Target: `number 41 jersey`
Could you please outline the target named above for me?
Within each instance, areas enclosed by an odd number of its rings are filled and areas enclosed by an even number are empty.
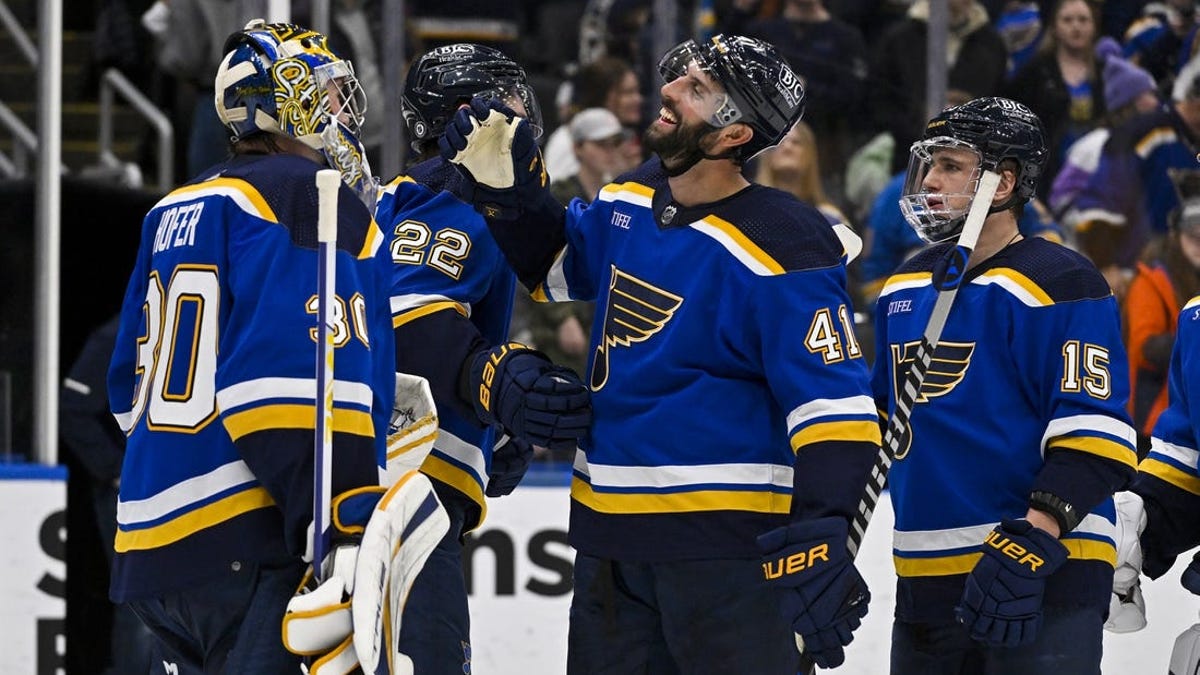
[[[144,219],[140,248],[121,311],[121,323],[108,376],[109,404],[128,438],[121,479],[111,596],[118,601],[163,594],[235,570],[296,559],[305,552],[312,515],[314,432],[317,407],[317,326],[316,163],[293,155],[238,156],[219,166],[213,177],[180,187],[160,200]],[[338,196],[338,237],[335,315],[333,493],[377,482],[394,388],[394,354],[387,297],[390,266],[381,234],[363,203],[343,184]]]

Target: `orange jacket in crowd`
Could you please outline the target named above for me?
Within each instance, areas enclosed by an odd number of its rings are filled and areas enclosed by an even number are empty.
[[[1173,286],[1164,267],[1139,262],[1123,303],[1124,323],[1129,360],[1131,389],[1129,411],[1136,429],[1141,433],[1150,436],[1158,416],[1167,406],[1167,373],[1169,362],[1170,348],[1173,343],[1177,317],[1180,309]]]

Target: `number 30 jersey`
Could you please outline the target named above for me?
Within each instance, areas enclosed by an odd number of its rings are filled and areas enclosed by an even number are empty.
[[[233,157],[211,178],[180,187],[160,200],[144,219],[140,248],[121,311],[121,322],[108,376],[109,405],[128,438],[122,471],[111,595],[117,602],[182,589],[227,570],[297,558],[305,552],[312,515],[314,434],[317,405],[317,194],[314,175],[322,167],[300,156],[278,155]],[[394,388],[394,354],[387,299],[390,267],[382,235],[363,203],[343,184],[338,196],[338,237],[335,315],[333,494],[377,482]]]

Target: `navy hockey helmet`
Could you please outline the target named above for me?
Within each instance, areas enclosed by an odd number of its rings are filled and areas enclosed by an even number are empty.
[[[337,113],[351,133],[359,134],[367,102],[350,63],[329,50],[325,35],[291,24],[266,22],[256,19],[228,37],[223,50],[224,56],[214,79],[214,103],[219,119],[232,132],[234,140],[265,132],[290,136],[319,151],[324,145],[321,135],[331,120],[331,113]]]
[[[805,92],[800,79],[772,44],[751,37],[718,35],[707,41],[688,40],[678,45],[664,55],[657,66],[665,82],[670,82],[684,75],[692,64],[706,72],[724,88],[724,97],[715,103],[708,123],[719,129],[737,121],[748,125],[755,131],[750,141],[738,147],[733,159],[745,162],[764,150],[778,144],[804,113]]]
[[[922,238],[931,242],[947,240],[959,234],[984,170],[998,170],[1002,162],[1011,160],[1015,165],[1016,184],[1012,197],[1003,204],[990,207],[990,212],[998,212],[1029,201],[1034,195],[1048,154],[1042,122],[1028,107],[1009,98],[985,97],[946,109],[928,122],[922,139],[913,144],[900,205],[906,219]],[[951,194],[930,194],[925,187],[925,179],[939,150],[967,152],[975,156],[974,172],[963,192]]]
[[[474,97],[495,98],[523,116],[529,123],[536,139],[541,136],[543,128],[541,111],[523,68],[503,53],[493,48],[469,43],[457,43],[436,48],[421,56],[409,69],[401,99],[401,111],[416,150],[427,141],[438,138],[444,131],[448,120],[460,106]]]

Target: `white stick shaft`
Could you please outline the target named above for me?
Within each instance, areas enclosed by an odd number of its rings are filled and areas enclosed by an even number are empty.
[[[1001,177],[994,171],[984,171],[955,248],[951,253],[953,257],[949,270],[943,278],[933,280],[939,291],[915,358],[910,364],[897,398],[895,409],[889,419],[879,454],[849,531],[848,547],[851,558],[856,557],[895,456],[899,441],[906,433],[914,402],[919,393],[955,298],[965,275],[969,258],[977,243]],[[802,659],[800,672],[809,675],[815,673],[815,665],[805,655]],[[796,644],[803,656],[804,640],[796,633]]]
[[[337,236],[337,200],[341,182],[340,174],[332,169],[317,172],[316,181],[318,192],[318,282],[317,379],[317,409],[314,445],[314,492],[313,569],[318,579],[323,578],[321,564],[329,553],[333,452],[334,369],[334,318]]]

